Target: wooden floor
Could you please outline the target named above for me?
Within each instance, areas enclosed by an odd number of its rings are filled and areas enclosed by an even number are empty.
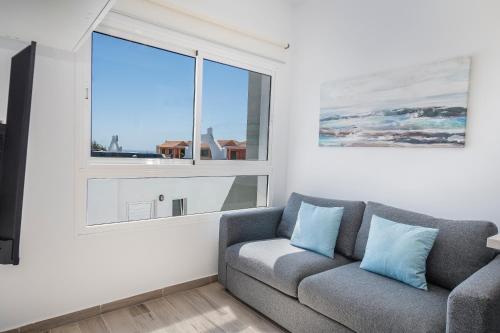
[[[149,332],[153,333],[172,332],[181,333],[188,332],[195,333],[204,332],[208,333],[229,332],[286,332],[236,299],[224,290],[221,284],[213,283],[206,286],[148,301],[142,304],[137,305],[117,310],[84,320],[52,329],[49,333],[142,333]]]

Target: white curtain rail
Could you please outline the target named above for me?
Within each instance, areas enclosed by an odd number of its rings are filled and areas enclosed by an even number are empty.
[[[220,22],[208,16],[186,10],[176,5],[167,2],[163,0],[146,0],[149,2],[154,4],[165,8],[169,10],[189,17],[218,27],[244,36],[262,42],[284,49],[289,49],[290,45],[288,42],[277,41],[255,33],[247,31],[235,26]]]

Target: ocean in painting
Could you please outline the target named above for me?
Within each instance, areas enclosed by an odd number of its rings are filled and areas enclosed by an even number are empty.
[[[396,71],[369,75],[351,79],[325,82],[321,86],[321,102],[319,140],[320,146],[359,146],[390,147],[464,147],[471,59],[467,57],[454,59]]]

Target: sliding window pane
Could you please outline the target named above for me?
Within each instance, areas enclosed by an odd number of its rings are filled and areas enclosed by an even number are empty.
[[[214,160],[268,160],[268,137],[271,85],[271,76],[207,60],[203,61],[203,69],[202,129],[201,159]]]
[[[267,176],[225,176],[221,177],[189,177],[167,178],[136,178],[88,179],[87,225],[93,225],[140,220],[147,220],[175,216],[224,211],[267,206]]]
[[[92,134],[91,155],[97,157],[117,157],[162,158],[176,159],[191,158],[193,130],[195,65],[195,58],[99,33],[94,32],[92,36]]]

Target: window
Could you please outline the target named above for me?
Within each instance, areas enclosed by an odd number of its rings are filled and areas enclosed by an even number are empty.
[[[77,198],[79,233],[86,233],[103,228],[130,227],[133,220],[138,225],[176,216],[175,222],[189,220],[191,215],[267,206],[269,185],[272,174],[269,139],[273,72],[265,61],[254,56],[231,52],[225,53],[223,48],[203,43],[203,50],[192,49],[197,40],[186,39],[186,47],[170,44],[166,33],[144,26],[126,26],[131,31],[102,27],[93,34],[83,53],[79,54],[82,58],[81,75],[89,94],[81,93],[82,105],[87,112],[82,112],[77,123],[82,124],[79,146],[81,160],[76,173],[78,194]],[[177,36],[176,41],[180,43],[186,38]],[[194,221],[206,218],[197,217]]]
[[[88,198],[87,225],[109,224],[119,222],[155,219],[160,218],[257,207],[265,206],[267,195],[267,176],[226,176],[222,177],[185,177],[163,178],[139,178],[88,179]]]
[[[95,32],[92,37],[92,137],[91,154],[95,157],[134,157],[183,159],[185,155],[193,136],[195,65],[195,58]]]
[[[201,158],[204,159],[209,159],[211,158],[210,154],[210,150],[207,148],[203,148],[202,146],[201,151]]]
[[[172,216],[180,216],[187,215],[187,198],[183,198],[181,199],[173,199],[172,202]]]
[[[202,142],[206,143],[213,142],[216,147],[212,149],[212,159],[249,160],[267,160],[267,149],[271,83],[271,77],[266,75],[204,59],[202,118]]]
[[[193,138],[196,58],[157,48],[100,33],[94,32],[92,38],[92,122],[91,157],[115,157],[193,159]],[[227,160],[267,160],[268,133],[271,86],[271,76],[205,59],[203,63],[203,96],[201,112],[202,123],[201,142],[202,159]]]

